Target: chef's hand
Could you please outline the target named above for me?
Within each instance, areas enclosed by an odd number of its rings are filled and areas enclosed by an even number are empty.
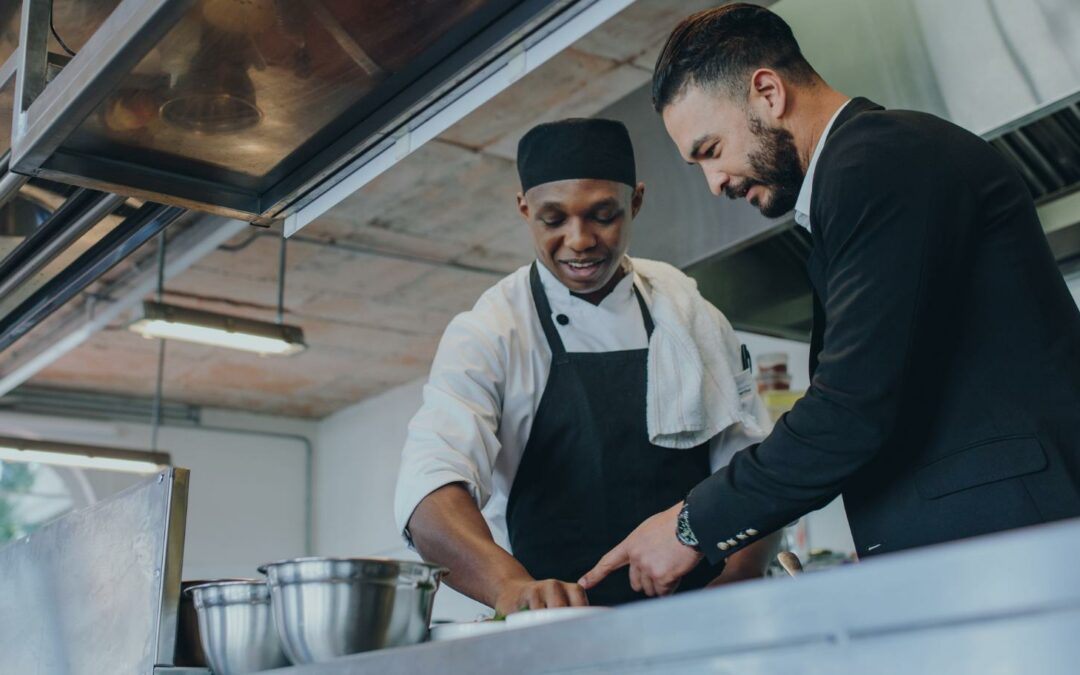
[[[584,589],[576,583],[568,583],[554,579],[536,580],[530,579],[509,582],[500,590],[496,599],[495,609],[498,614],[507,615],[526,608],[533,609],[574,606],[584,606],[589,604]]]
[[[674,592],[680,580],[700,562],[703,555],[678,541],[676,534],[677,517],[682,507],[681,501],[668,510],[655,515],[646,520],[617,546],[606,554],[578,583],[587,590],[592,588],[612,572],[626,565],[630,566],[629,575],[632,588],[649,596],[666,595]]]

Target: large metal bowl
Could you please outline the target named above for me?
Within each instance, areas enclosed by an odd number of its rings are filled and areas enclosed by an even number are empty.
[[[441,577],[447,572],[444,568],[419,562],[372,558],[302,558],[272,563],[259,568],[268,578],[275,620],[285,652],[295,664],[323,662],[346,655],[375,649],[415,644],[423,641],[427,636],[433,602]]]
[[[205,655],[214,675],[239,675],[277,668],[288,665],[272,619],[269,588],[263,580],[213,582],[193,587],[188,591],[192,596],[198,617],[199,633]]]

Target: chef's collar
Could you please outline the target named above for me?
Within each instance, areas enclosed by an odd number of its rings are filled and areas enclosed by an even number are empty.
[[[541,261],[537,260],[536,263],[542,284],[550,302],[565,307],[567,303],[573,305],[573,301],[578,301],[584,305],[593,306],[587,301],[574,295]],[[634,273],[632,261],[628,256],[624,256],[621,263],[624,273],[623,277],[597,307],[603,307],[611,302],[622,302],[634,297],[633,291]]]

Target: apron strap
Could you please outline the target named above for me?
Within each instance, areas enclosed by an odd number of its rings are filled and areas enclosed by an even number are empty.
[[[540,278],[536,260],[531,264],[530,275],[530,285],[533,298],[541,324],[551,350],[554,363],[566,361],[566,352],[561,339],[551,319],[551,308]]]
[[[538,272],[536,260],[530,267],[530,288],[537,311],[554,360],[563,361],[566,353],[562,340],[551,319],[552,312]],[[655,327],[650,311],[638,287],[634,284],[633,289],[641,312],[647,335],[647,339],[650,339]]]
[[[636,285],[634,285],[633,289],[641,311],[647,335],[647,339],[651,339],[651,336],[654,330],[654,323],[649,309],[640,291]]]

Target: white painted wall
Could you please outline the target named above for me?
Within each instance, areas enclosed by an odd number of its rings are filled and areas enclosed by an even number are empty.
[[[1067,283],[1071,293],[1078,306],[1080,306],[1080,272],[1075,272],[1066,278]]]
[[[265,562],[305,554],[305,445],[300,439],[254,434],[251,429],[314,437],[316,424],[309,422],[205,410],[203,424],[244,430],[244,434],[194,427],[164,427],[159,434],[159,449],[171,454],[174,465],[191,469],[188,517],[183,574],[185,580],[226,576],[259,576],[255,567]],[[82,420],[0,412],[0,435],[19,435],[60,442],[106,445],[137,450],[150,448],[150,425]],[[100,499],[140,479],[132,475],[94,473],[90,480]]]

